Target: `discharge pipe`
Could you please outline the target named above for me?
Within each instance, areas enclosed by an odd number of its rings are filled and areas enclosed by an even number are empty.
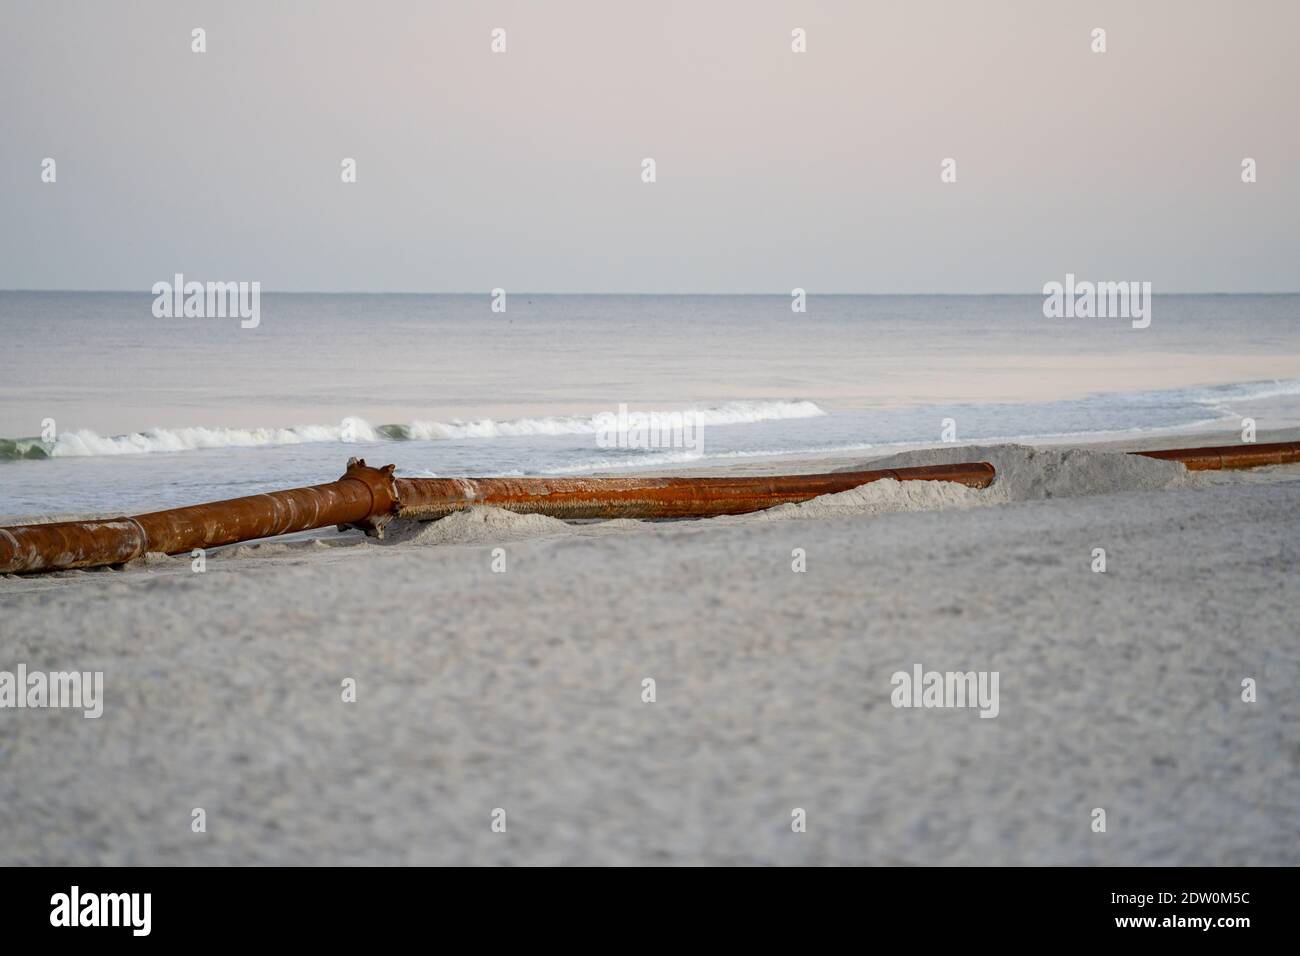
[[[493,506],[512,511],[566,518],[679,518],[742,514],[854,488],[880,479],[952,481],[976,488],[989,487],[996,470],[987,462],[867,471],[770,477],[644,478],[468,478],[420,479],[394,478],[392,464],[376,469],[352,458],[343,476],[335,482],[119,518],[0,527],[0,573],[28,573],[124,564],[152,552],[178,554],[240,542],[332,526],[361,528],[369,535],[382,536],[384,525],[394,518],[432,520],[475,506]],[[1240,468],[1300,462],[1300,442],[1134,452],[1142,456],[1180,461],[1193,470]]]
[[[1242,469],[1271,465],[1290,464],[1300,462],[1300,442],[1281,442],[1256,444],[1143,451],[1132,453],[1142,456],[1158,459],[1179,461],[1190,471]]]
[[[565,518],[649,518],[700,517],[746,513],[848,489],[880,479],[958,481],[974,488],[988,487],[996,473],[988,463],[795,476],[738,478],[499,478],[394,479],[392,465],[375,469],[354,458],[339,481],[121,518],[0,527],[0,573],[26,573],[124,564],[153,551],[174,554],[330,526],[357,527],[381,537],[385,523],[394,518],[428,520],[480,505]]]

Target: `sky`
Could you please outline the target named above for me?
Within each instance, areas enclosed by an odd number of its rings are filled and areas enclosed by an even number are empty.
[[[1279,292],[1300,288],[1300,3],[1290,0],[781,2],[762,0],[441,0],[328,3],[0,0],[0,289],[141,290],[180,271],[187,279],[260,281],[264,290],[458,292],[790,293],[1033,293],[1069,272],[1098,281],[1150,281],[1159,292]],[[357,182],[342,183],[343,159],[356,159]],[[191,52],[193,28],[206,31],[206,53]],[[1256,160],[1257,182],[1241,182],[1245,157]],[[940,181],[944,159],[956,160],[956,182]],[[806,30],[806,53],[791,51],[794,29]],[[656,182],[642,182],[643,158],[655,159]],[[505,53],[491,51],[493,29],[505,29]],[[1092,52],[1094,28],[1106,30],[1106,52]],[[55,183],[41,181],[44,159],[55,159]]]

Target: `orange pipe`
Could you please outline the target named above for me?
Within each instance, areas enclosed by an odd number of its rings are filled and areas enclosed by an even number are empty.
[[[363,523],[373,515],[390,512],[396,503],[392,495],[392,466],[377,470],[353,459],[343,477],[331,483],[106,520],[72,521],[0,528],[0,573],[24,573],[122,564],[151,552],[173,554],[322,527]]]
[[[120,518],[17,526],[0,529],[0,573],[26,573],[123,564],[153,551],[173,554],[329,526],[358,527],[377,537],[392,517],[432,519],[479,504],[569,518],[624,517],[683,517],[745,513],[847,489],[878,479],[960,481],[974,487],[986,487],[994,479],[994,469],[986,463],[882,471],[756,478],[571,478],[393,479],[393,465],[376,470],[353,458],[343,478],[331,483]]]
[[[881,479],[952,481],[978,488],[987,487],[995,478],[994,468],[986,462],[953,465],[774,477],[636,478],[493,478],[395,479],[399,503],[395,517],[430,520],[483,504],[518,512],[539,513],[562,518],[621,518],[652,519],[713,516],[742,514],[847,490]]]
[[[480,504],[565,518],[683,518],[746,513],[841,491],[881,479],[957,481],[975,488],[986,488],[996,477],[992,466],[984,462],[900,469],[770,477],[672,478],[493,478],[394,479],[392,464],[377,470],[354,458],[341,478],[331,483],[120,518],[0,527],[0,573],[25,573],[123,564],[153,551],[172,554],[330,526],[359,527],[373,535],[382,535],[384,524],[394,517],[429,520]],[[1143,451],[1132,454],[1182,462],[1189,470],[1230,469],[1300,462],[1300,442]]]
[[[1189,470],[1215,470],[1240,469],[1300,462],[1300,441],[1277,443],[1249,444],[1227,446],[1141,451],[1131,453],[1152,458],[1179,461]]]

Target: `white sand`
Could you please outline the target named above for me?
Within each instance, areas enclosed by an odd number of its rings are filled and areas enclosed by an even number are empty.
[[[500,509],[484,507],[454,514],[435,522],[395,522],[386,529],[384,544],[442,545],[480,543],[495,543],[524,538],[570,533],[571,526],[562,520],[539,514],[517,514]]]
[[[399,530],[383,544],[351,534],[226,548],[194,575],[187,559],[153,556],[133,569],[0,579],[0,668],[104,670],[105,716],[91,721],[69,711],[0,710],[0,863],[919,863],[1300,864],[1300,467],[1189,477],[1179,465],[1083,450],[948,447],[899,456],[884,466],[986,458],[999,467],[1000,481],[985,492],[948,484],[886,482],[757,515],[692,522],[568,523],[489,509]],[[890,674],[918,663],[933,670],[998,670],[1000,716],[981,720],[974,711],[892,708]],[[1240,701],[1241,678],[1258,680],[1258,703]],[[807,810],[808,833],[790,832],[791,808]],[[1108,833],[1090,831],[1092,808],[1108,810]],[[207,810],[208,833],[190,832],[192,808]],[[358,702],[340,701],[342,678],[357,679]],[[1089,570],[1095,547],[1107,549],[1107,573]],[[507,833],[490,832],[495,807],[507,809]],[[645,677],[657,680],[657,702],[640,701]],[[505,548],[507,572],[492,572],[493,547]],[[794,548],[806,552],[807,573],[791,572]]]

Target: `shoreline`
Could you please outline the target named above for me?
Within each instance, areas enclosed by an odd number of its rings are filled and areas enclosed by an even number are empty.
[[[572,473],[578,477],[634,477],[638,476],[707,477],[723,474],[748,477],[788,474],[814,474],[839,471],[867,470],[888,459],[919,452],[946,452],[952,449],[976,447],[1020,447],[1050,449],[1076,448],[1089,451],[1116,452],[1241,444],[1241,432],[1222,430],[1190,431],[1173,429],[1159,432],[1143,432],[1141,436],[1107,437],[1094,442],[1080,442],[1069,436],[1030,440],[962,442],[901,443],[881,445],[875,448],[846,450],[838,454],[825,453],[813,456],[801,454],[724,458],[696,462]],[[122,509],[82,512],[49,512],[0,516],[0,526],[120,517]],[[1258,430],[1256,444],[1300,441],[1300,427]],[[266,539],[261,542],[285,542],[335,537],[331,529],[319,529]],[[1251,480],[1248,471],[1238,471],[1211,480],[1226,482]],[[259,543],[248,542],[212,549],[218,551]],[[198,504],[218,499],[202,498],[180,504]],[[948,456],[944,463],[959,460]]]
[[[1046,352],[999,356],[993,368],[987,356],[916,357],[928,371],[928,391],[915,391],[915,370],[904,376],[891,364],[877,369],[871,385],[829,377],[837,383],[810,393],[805,386],[783,386],[772,382],[695,383],[692,400],[666,399],[635,389],[621,399],[636,411],[660,410],[667,412],[749,403],[811,401],[833,414],[961,405],[1035,405],[1121,395],[1135,395],[1300,380],[1300,363],[1293,356],[1270,353],[1221,355],[1192,352],[1096,353]],[[209,412],[188,402],[176,403],[179,410],[162,412],[157,405],[114,401],[115,417],[111,425],[98,411],[68,406],[65,399],[33,393],[22,397],[36,406],[25,411],[17,400],[6,404],[7,426],[0,423],[0,440],[29,441],[33,425],[49,415],[68,425],[64,431],[91,431],[104,438],[146,432],[152,429],[287,430],[335,427],[340,420],[356,418],[375,428],[427,420],[441,423],[582,417],[612,411],[605,393],[557,401],[552,398],[530,402],[500,402],[487,398],[427,404],[394,401],[381,404],[331,404],[321,396],[314,404],[298,404],[289,400],[239,410],[238,414]],[[586,387],[572,386],[569,391],[586,393]],[[895,356],[898,363],[912,356]]]

